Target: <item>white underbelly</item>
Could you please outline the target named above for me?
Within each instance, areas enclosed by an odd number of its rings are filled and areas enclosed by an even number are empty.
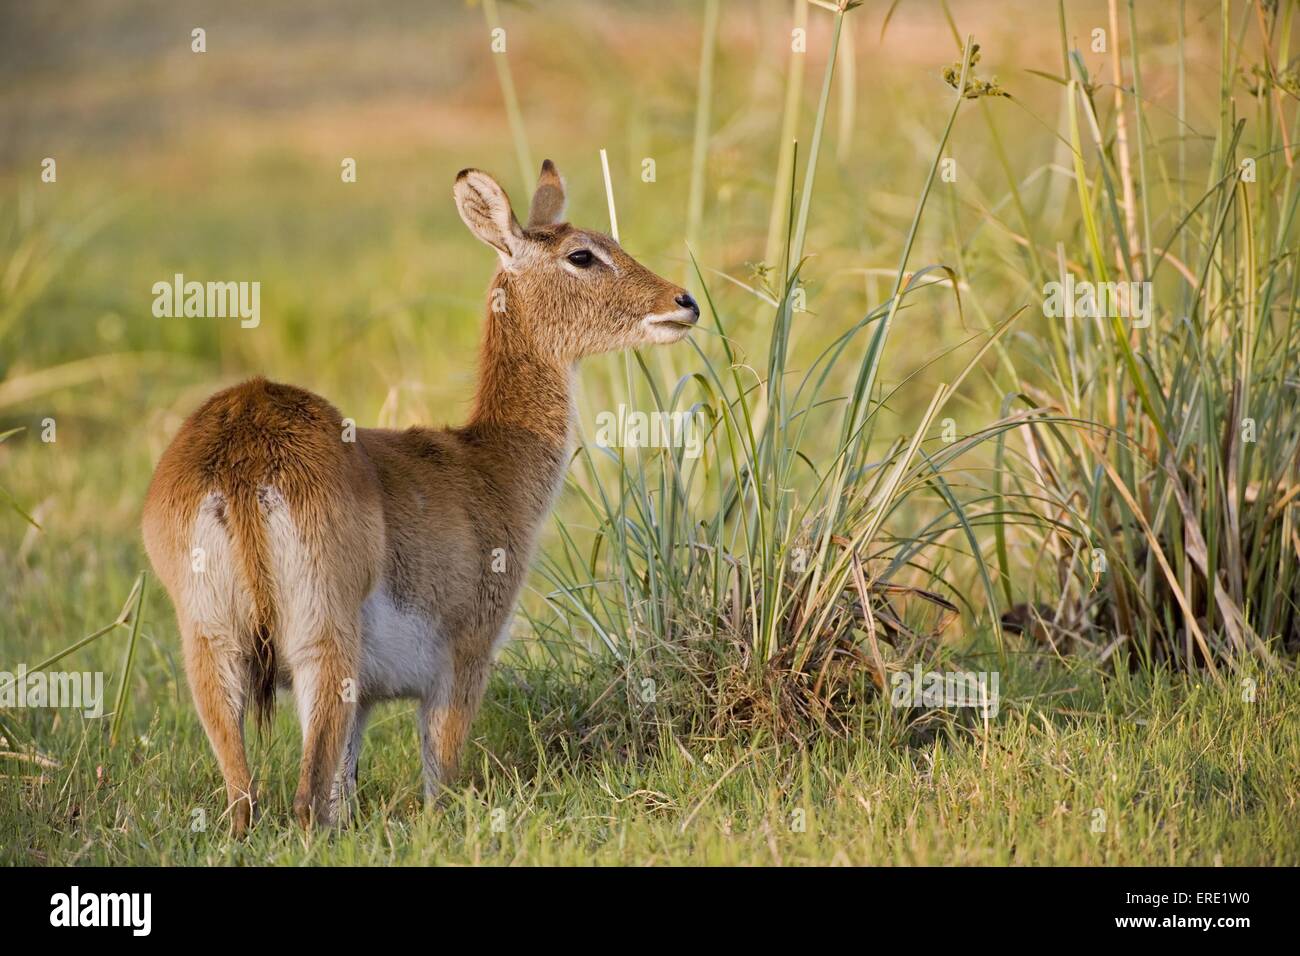
[[[363,701],[399,697],[422,697],[428,694],[440,675],[445,675],[451,665],[447,641],[437,622],[423,615],[397,606],[384,587],[375,589],[362,605],[362,647],[361,694]]]

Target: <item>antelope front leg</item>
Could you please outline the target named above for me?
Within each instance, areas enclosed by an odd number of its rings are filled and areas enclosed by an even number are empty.
[[[293,684],[303,731],[303,748],[299,782],[294,801],[294,812],[300,824],[326,826],[333,822],[330,799],[332,786],[341,766],[345,744],[353,728],[356,709],[355,695],[357,640],[353,628],[327,629],[304,647],[295,648],[290,664]]]
[[[424,791],[426,802],[430,803],[437,797],[441,787],[454,778],[468,730],[480,705],[490,670],[491,652],[490,647],[471,654],[457,654],[449,673],[442,676],[421,703],[421,733]]]
[[[362,702],[357,705],[345,746],[340,768],[334,780],[330,796],[331,812],[336,820],[343,820],[351,817],[353,813],[358,783],[358,765],[365,727],[371,708],[370,703]]]

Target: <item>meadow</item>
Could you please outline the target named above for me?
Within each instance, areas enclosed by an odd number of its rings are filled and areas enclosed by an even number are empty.
[[[362,14],[346,3],[124,2],[4,7],[0,20],[0,526],[0,669],[102,671],[105,713],[0,706],[0,863],[13,864],[401,863],[1294,865],[1299,862],[1300,422],[1297,409],[1300,87],[1297,2],[954,2],[386,3]],[[466,232],[450,199],[456,170],[475,165],[498,174],[521,212],[543,157],[567,175],[571,220],[610,232],[649,267],[688,286],[705,310],[688,343],[585,361],[579,373],[578,449],[457,780],[434,808],[421,807],[413,704],[382,706],[366,734],[357,821],[338,833],[302,833],[289,822],[299,743],[291,707],[250,748],[266,814],[246,842],[228,838],[220,777],[186,689],[174,616],[143,555],[138,516],[153,464],[187,413],[212,391],[258,373],[320,392],[363,425],[455,424],[467,414],[492,255]],[[260,321],[154,316],[152,287],[175,277],[261,283]],[[997,675],[997,711],[900,701],[895,688],[917,670]],[[601,440],[599,421],[620,408],[689,414],[699,445],[637,448]]]

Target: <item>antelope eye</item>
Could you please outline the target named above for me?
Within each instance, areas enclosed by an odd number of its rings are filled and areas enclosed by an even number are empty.
[[[593,254],[588,250],[584,249],[580,249],[569,254],[566,258],[572,264],[581,268],[585,268],[591,265],[594,259]]]

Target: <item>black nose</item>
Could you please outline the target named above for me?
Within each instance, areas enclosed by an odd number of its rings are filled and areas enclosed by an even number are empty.
[[[700,309],[696,301],[688,292],[684,292],[676,297],[675,301],[680,307],[690,309],[698,320],[700,314]]]

